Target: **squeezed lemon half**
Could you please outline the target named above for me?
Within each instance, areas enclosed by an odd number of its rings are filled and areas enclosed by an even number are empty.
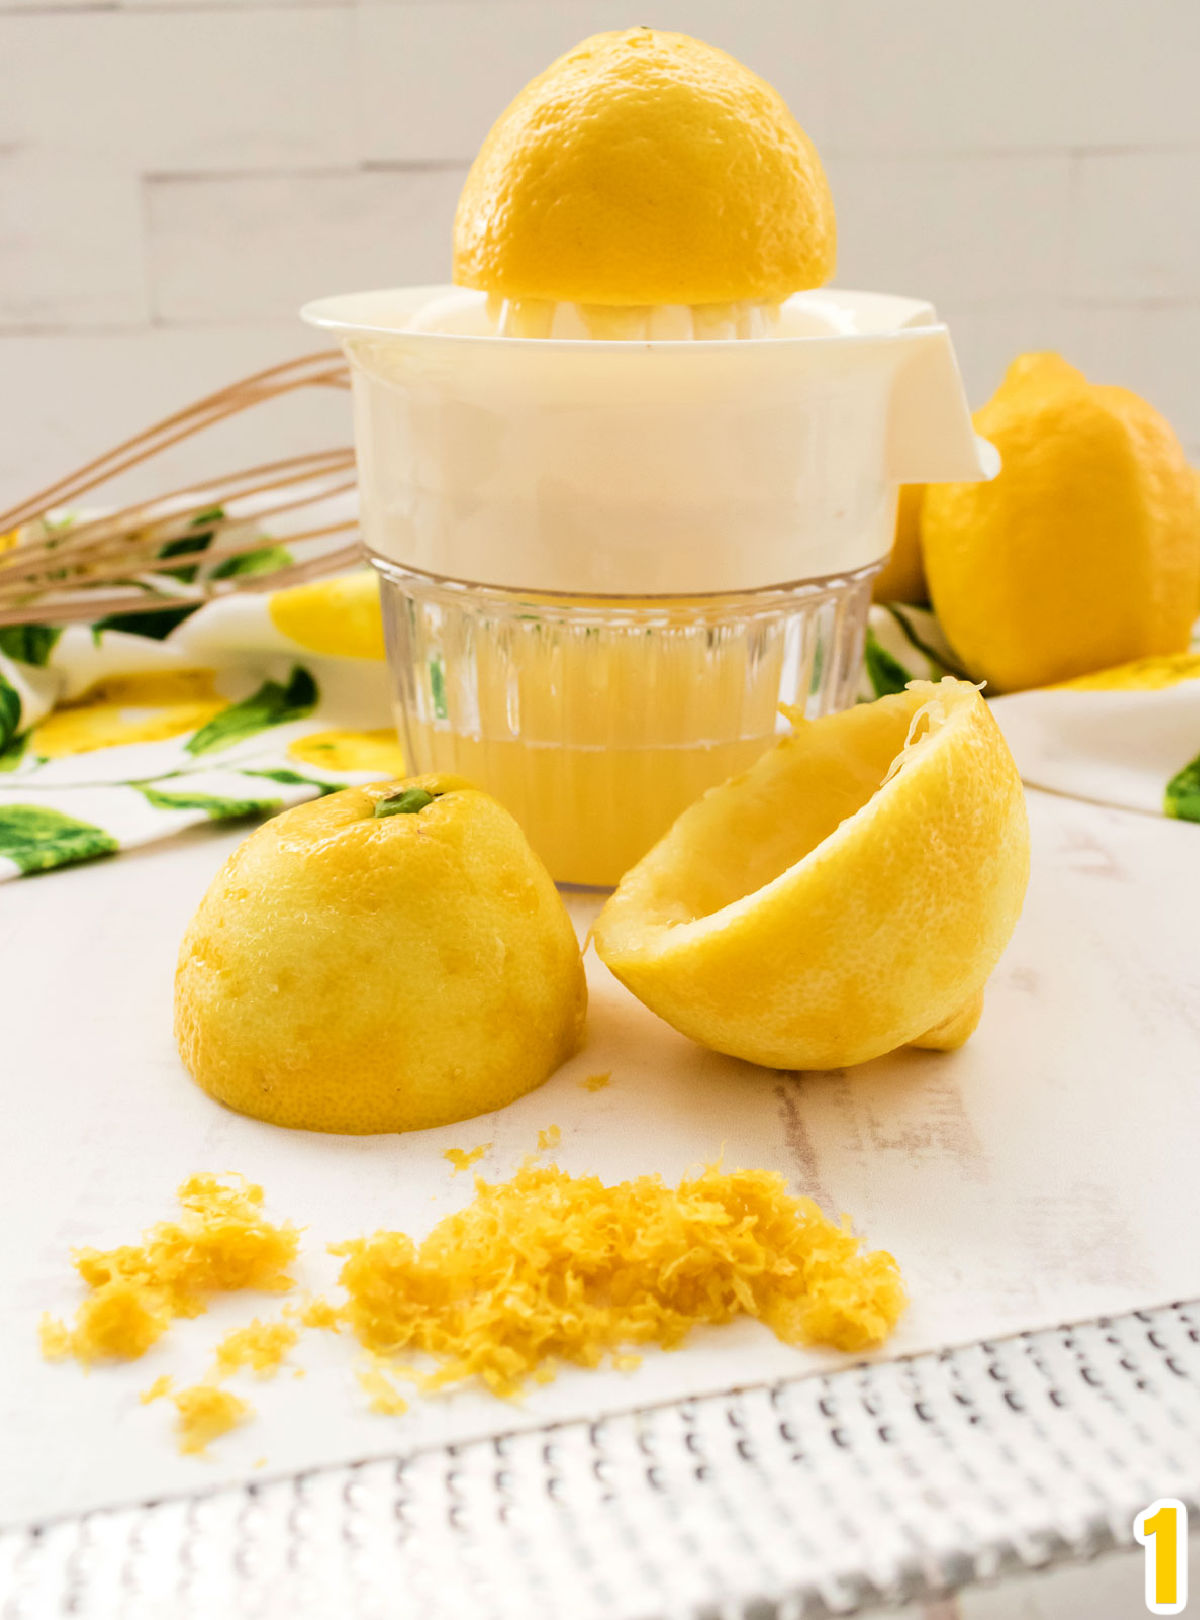
[[[860,1063],[911,1042],[946,1049],[967,1039],[980,1013],[983,985],[1009,940],[1022,906],[1029,870],[1029,840],[1023,793],[1014,762],[994,720],[973,685],[948,678],[939,683],[914,682],[906,691],[814,722],[798,722],[794,735],[684,811],[664,838],[626,875],[599,917],[593,936],[601,959],[647,1006],[683,1033],[716,1050],[773,1068],[824,1069]]]

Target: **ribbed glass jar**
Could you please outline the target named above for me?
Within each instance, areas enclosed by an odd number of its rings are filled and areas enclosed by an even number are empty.
[[[812,719],[853,702],[876,564],[849,575],[732,595],[654,598],[549,596],[459,583],[411,571],[376,557],[399,725],[411,774],[435,771],[464,775],[495,795],[514,815],[559,883],[610,886],[650,848],[682,810],[706,789],[745,768],[787,727],[780,704]]]

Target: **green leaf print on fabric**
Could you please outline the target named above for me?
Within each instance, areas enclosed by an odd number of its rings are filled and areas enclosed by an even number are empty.
[[[0,674],[0,748],[5,748],[17,733],[20,727],[22,705],[19,692]]]
[[[291,564],[293,559],[290,553],[282,546],[271,546],[245,554],[227,558],[212,570],[212,579],[224,579],[233,577],[261,575],[274,572]]]
[[[92,627],[93,639],[98,642],[104,631],[118,631],[147,639],[163,641],[198,609],[194,604],[182,607],[168,607],[107,616],[95,622]]]
[[[24,757],[28,743],[28,733],[24,733],[19,736],[13,738],[0,749],[0,773],[9,773],[15,770]]]
[[[0,651],[14,660],[36,667],[45,667],[62,633],[61,627],[34,624],[0,627]]]
[[[881,605],[911,646],[928,660],[931,666],[927,677],[931,679],[939,678],[939,673],[949,673],[959,678],[966,679],[965,672],[953,659],[948,648],[943,649],[934,645],[932,639],[925,639],[918,632],[915,621],[922,620],[929,626],[932,634],[937,634],[937,623],[931,611],[918,608],[903,608],[895,603]]]
[[[263,730],[307,717],[315,708],[319,695],[316,682],[307,670],[297,664],[293,669],[286,687],[274,681],[265,682],[253,695],[222,711],[192,736],[185,746],[188,753],[194,756],[225,750]]]
[[[1169,817],[1200,823],[1200,754],[1171,779],[1167,786],[1164,798],[1164,813]]]
[[[98,641],[104,631],[118,631],[161,642],[198,610],[198,603],[179,606],[166,604],[126,614],[105,616],[93,625],[93,637]],[[216,532],[211,525],[224,516],[223,508],[216,506],[198,514],[192,519],[188,533],[164,545],[158,555],[162,559],[185,555],[190,560],[177,568],[161,570],[163,574],[182,583],[193,583],[200,572],[204,553],[212,545]],[[274,572],[292,562],[291,554],[281,546],[265,545],[253,552],[226,559],[211,570],[211,578],[218,579]]]
[[[874,693],[876,697],[904,691],[908,682],[914,677],[880,643],[872,630],[868,626],[864,652],[865,666]]]
[[[277,812],[281,807],[281,800],[262,798],[238,799],[195,791],[165,791],[141,784],[135,784],[138,790],[154,808],[166,810],[202,810],[213,821],[224,821],[268,816]]]
[[[0,805],[0,855],[9,859],[24,873],[43,871],[114,852],[118,849],[117,840],[98,827],[81,821],[52,808],[28,805]]]
[[[349,784],[328,782],[313,778],[285,768],[278,769],[244,770],[240,773],[245,776],[273,781],[284,785],[301,786],[309,786],[315,788],[321,796],[340,791]]]
[[[199,609],[197,603],[180,606],[166,605],[125,614],[104,616],[92,625],[93,639],[98,642],[104,631],[118,631],[148,639],[162,641]],[[224,515],[222,507],[216,506],[197,514],[190,523],[188,533],[164,545],[157,555],[163,559],[182,554],[196,555],[208,549],[214,537],[213,522]],[[183,583],[193,583],[198,570],[198,564],[188,564],[175,569],[162,570],[164,574]]]

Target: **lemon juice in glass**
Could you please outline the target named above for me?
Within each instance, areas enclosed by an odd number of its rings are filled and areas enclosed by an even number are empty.
[[[456,284],[326,298],[305,308],[306,319],[337,334],[351,362],[364,539],[380,577],[388,651],[409,770],[450,770],[481,783],[512,810],[558,882],[612,885],[701,792],[750,765],[783,728],[781,704],[814,718],[854,700],[872,579],[889,554],[900,483],[985,477],[948,335],[928,304],[882,295],[817,291],[834,268],[834,209],[816,152],[775,91],[723,53],[682,36],[639,29],[589,39],[531,83],[491,130],[465,186],[454,231]]]

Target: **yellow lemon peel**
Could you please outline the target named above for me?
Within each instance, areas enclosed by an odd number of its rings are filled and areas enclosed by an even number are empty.
[[[307,1328],[337,1332],[340,1325],[340,1315],[338,1310],[323,1298],[317,1297],[309,1300],[300,1308],[297,1314],[302,1325]]]
[[[443,1158],[451,1164],[453,1172],[456,1175],[467,1170],[481,1159],[491,1149],[492,1143],[488,1142],[480,1145],[471,1150],[465,1150],[453,1147],[443,1152]]]
[[[1014,362],[994,396],[974,417],[976,429],[1000,451],[1001,471],[990,483],[929,485],[921,508],[921,544],[931,596],[942,629],[967,672],[987,681],[990,694],[1055,684],[1144,658],[1186,654],[1200,596],[1200,486],[1169,423],[1145,401],[1124,388],[1094,384],[1055,354],[1028,354]]]
[[[298,1252],[299,1231],[291,1225],[275,1226],[262,1216],[263,1188],[239,1178],[224,1179],[212,1174],[197,1174],[182,1182],[177,1194],[183,1211],[180,1220],[160,1222],[145,1232],[141,1243],[104,1251],[88,1248],[75,1251],[75,1267],[90,1291],[79,1308],[72,1330],[47,1318],[41,1327],[43,1352],[52,1358],[69,1354],[86,1363],[98,1359],[137,1359],[162,1336],[174,1318],[200,1315],[205,1309],[208,1294],[245,1289],[285,1291],[293,1285],[286,1271]]]
[[[579,1046],[586,1008],[586,980],[575,930],[561,896],[512,815],[495,800],[454,775],[435,773],[397,783],[352,787],[284,811],[246,838],[214,879],[181,943],[176,980],[175,1029],[183,1063],[206,1092],[229,1107],[272,1124],[340,1133],[390,1133],[453,1124],[498,1109],[542,1084]]]
[[[245,1422],[253,1415],[253,1409],[248,1402],[214,1384],[202,1382],[179,1391],[170,1397],[178,1411],[177,1432],[180,1451],[185,1454],[202,1455],[210,1442]]]
[[[215,1376],[223,1377],[247,1366],[262,1378],[274,1376],[299,1338],[299,1329],[284,1321],[264,1322],[256,1318],[248,1326],[231,1331],[218,1344],[215,1351]]]
[[[658,845],[623,878],[593,927],[599,958],[648,1007],[684,1034],[714,1049],[769,1068],[838,1069],[870,1060],[905,1044],[945,1046],[967,1038],[978,1016],[980,992],[1016,926],[1028,880],[1029,838],[1023,791],[1013,759],[990,710],[972,684],[948,678],[938,683],[912,682],[906,690],[812,722],[798,720],[795,733],[685,811]]]
[[[476,1378],[495,1394],[508,1398],[555,1361],[592,1367],[639,1344],[680,1345],[695,1326],[723,1324],[743,1315],[757,1317],[788,1343],[825,1343],[856,1352],[883,1342],[905,1306],[905,1292],[895,1260],[883,1251],[865,1252],[847,1224],[834,1224],[808,1199],[789,1195],[783,1176],[763,1170],[724,1171],[714,1165],[672,1189],[653,1175],[607,1187],[600,1179],[527,1164],[505,1184],[476,1183],[476,1198],[466,1209],[443,1218],[418,1248],[404,1232],[384,1232],[333,1247],[344,1259],[340,1279],[349,1296],[345,1316],[364,1347],[378,1354],[419,1353],[440,1364],[430,1373],[408,1372],[425,1390]]]
[[[798,289],[820,286],[834,273],[837,228],[828,183],[814,146],[775,89],[725,52],[683,34],[636,28],[590,36],[527,85],[492,127],[473,163],[458,205],[454,233],[454,281],[516,300],[566,301],[595,306],[727,305],[746,300],[776,303]]]
[[[383,1415],[400,1416],[408,1410],[408,1403],[375,1360],[355,1370],[360,1387],[369,1398],[370,1410]]]

